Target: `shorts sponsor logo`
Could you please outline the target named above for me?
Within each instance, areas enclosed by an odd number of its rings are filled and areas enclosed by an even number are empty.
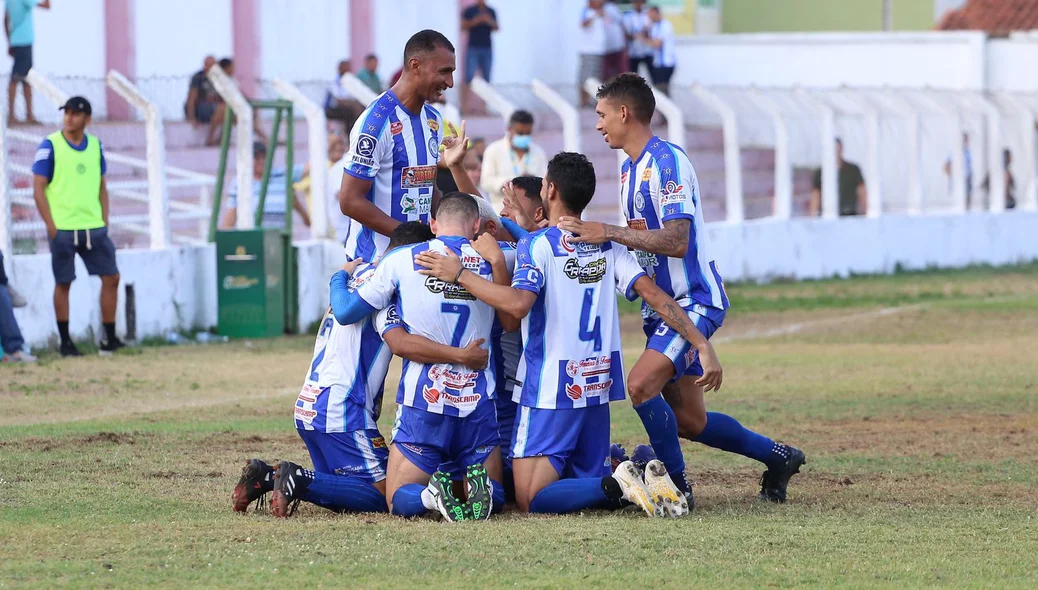
[[[581,398],[583,394],[583,390],[581,386],[577,384],[567,384],[565,388],[567,396],[574,400],[577,400]]]
[[[391,122],[390,127],[391,133],[394,135],[398,135],[402,132],[403,128],[403,124],[399,122]]]
[[[404,168],[401,173],[401,189],[426,188],[433,186],[435,181],[437,168],[434,166],[414,166]],[[431,205],[431,195],[428,196],[429,202]]]
[[[387,448],[387,444],[383,436],[377,436],[379,437],[374,437],[369,440],[373,448]]]
[[[359,136],[356,149],[356,154],[364,158],[372,158],[378,140],[372,135],[364,133]]]
[[[415,445],[410,444],[406,443],[400,443],[399,442],[400,446],[417,455],[423,455],[423,449]]]
[[[604,258],[598,258],[583,266],[576,258],[569,258],[564,266],[563,270],[567,277],[578,280],[580,284],[590,284],[600,282],[605,275],[607,268],[607,260]]]
[[[490,446],[481,446],[474,449],[474,453],[478,455],[487,455],[491,453],[496,447]]]
[[[698,351],[694,348],[690,348],[684,355],[686,365],[690,366],[694,364],[698,358]]]
[[[364,466],[358,466],[354,465],[352,466],[345,466],[334,469],[334,473],[338,475],[351,475],[362,474],[367,473],[367,468]]]

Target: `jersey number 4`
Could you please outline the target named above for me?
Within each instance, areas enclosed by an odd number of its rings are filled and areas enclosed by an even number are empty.
[[[602,348],[601,325],[601,319],[597,314],[594,318],[594,324],[590,327],[592,310],[594,303],[594,288],[587,288],[584,293],[580,322],[579,335],[580,340],[594,343],[594,352],[600,352]]]

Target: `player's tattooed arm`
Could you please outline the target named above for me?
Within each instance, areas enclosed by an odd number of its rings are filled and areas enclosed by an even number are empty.
[[[559,227],[572,233],[577,236],[574,241],[598,244],[613,241],[624,245],[631,249],[671,257],[682,257],[687,253],[691,220],[682,218],[665,221],[663,228],[658,230],[638,230],[626,227],[587,221],[571,217],[561,217]]]
[[[722,368],[711,343],[692,322],[683,308],[645,275],[636,280],[633,289],[661,318],[667,326],[676,331],[697,350],[705,374],[695,382],[707,391],[719,390],[722,380]]]
[[[386,331],[383,335],[383,339],[394,355],[419,363],[432,364],[442,363],[461,364],[475,370],[485,369],[488,363],[489,353],[483,346],[485,339],[477,339],[464,348],[454,347],[434,342],[424,337],[408,333],[404,327],[397,327]]]

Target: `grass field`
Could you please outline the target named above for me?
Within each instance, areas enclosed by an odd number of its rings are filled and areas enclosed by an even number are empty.
[[[869,586],[1037,587],[1038,570],[1038,266],[729,288],[734,308],[716,342],[726,372],[723,390],[708,397],[709,407],[735,415],[747,425],[805,449],[810,463],[792,482],[788,505],[762,505],[755,500],[761,467],[751,461],[690,444],[685,451],[697,491],[697,509],[687,520],[654,520],[630,513],[590,513],[565,517],[524,517],[511,512],[489,522],[452,526],[430,520],[407,522],[384,516],[334,515],[305,504],[296,518],[279,522],[263,512],[236,515],[230,511],[230,492],[245,457],[307,461],[306,451],[294,431],[290,410],[313,346],[310,338],[203,346],[155,347],[109,359],[46,359],[37,366],[0,368],[0,587],[365,587],[656,587]],[[626,402],[613,407],[613,439],[630,447],[644,440],[637,417]],[[639,353],[636,319],[626,316],[628,359]],[[389,401],[381,429],[388,434]]]

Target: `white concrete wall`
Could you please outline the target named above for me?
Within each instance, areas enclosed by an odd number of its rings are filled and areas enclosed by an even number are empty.
[[[731,282],[780,278],[813,279],[861,273],[890,273],[899,265],[905,269],[950,268],[982,263],[998,265],[1038,260],[1038,211],[1012,211],[999,214],[938,215],[924,216],[888,215],[875,219],[860,218],[832,220],[802,219],[786,222],[763,220],[734,225],[715,223],[707,226],[722,277]],[[212,246],[157,251],[120,249],[117,256],[124,284],[135,284],[139,338],[162,336],[171,330],[210,327],[217,322],[215,255]],[[48,255],[21,255],[4,258],[12,283],[30,297],[30,306],[14,311],[29,345],[42,347],[57,335],[51,301],[53,282]],[[299,330],[305,330],[327,310],[329,278],[344,260],[340,245],[329,241],[299,242]],[[99,279],[88,278],[81,262],[77,260],[77,279],[72,288],[70,329],[76,338],[85,338],[92,329],[95,338],[100,335]],[[124,296],[120,296],[117,330],[124,334]]]
[[[993,39],[988,41],[986,48],[987,69],[986,86],[990,91],[1038,92],[1038,70],[1034,66],[1038,61],[1038,37],[1021,35],[1010,39]]]
[[[180,77],[189,76],[201,69],[203,58],[207,55],[213,55],[218,59],[232,55],[232,22],[231,3],[227,0],[178,0],[174,2],[137,2],[134,11],[136,34],[136,74],[138,78],[159,77]],[[183,82],[177,82],[181,87],[181,93],[186,95],[186,87]]]
[[[260,66],[261,77],[265,79],[280,77],[294,81],[326,80],[330,82],[335,75],[338,62],[350,55],[349,39],[350,23],[348,1],[338,0],[301,3],[297,0],[263,0],[260,9],[260,33],[262,41]],[[382,5],[395,3],[378,2]]]
[[[985,82],[985,35],[978,32],[928,32],[924,33],[825,33],[799,34],[745,34],[682,38],[678,40],[675,82],[681,84],[725,85],[775,87],[830,87],[849,86],[963,89],[983,89]]]
[[[374,2],[374,53],[380,57],[379,73],[385,82],[402,66],[403,51],[406,41],[415,33],[424,29],[432,29],[442,32],[454,45],[459,46],[460,15],[456,0],[395,0],[391,2]],[[458,63],[459,73],[463,64]],[[364,56],[355,56],[360,60]]]

